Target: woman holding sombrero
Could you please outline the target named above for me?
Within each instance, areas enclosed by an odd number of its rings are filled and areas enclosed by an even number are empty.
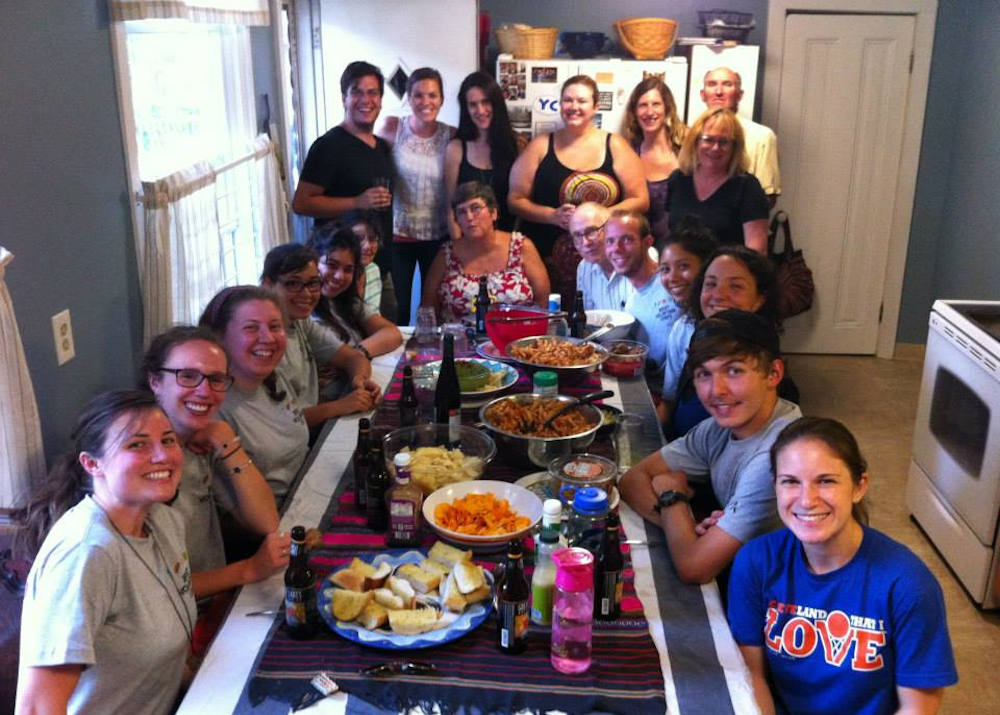
[[[639,158],[623,137],[597,128],[593,121],[597,111],[598,88],[594,79],[584,75],[576,75],[562,85],[559,111],[564,126],[552,133],[540,135],[531,141],[515,162],[511,171],[508,203],[512,212],[524,220],[521,226],[523,233],[531,238],[549,264],[549,273],[554,279],[553,289],[571,298],[575,290],[575,265],[579,259],[568,236],[569,221],[578,204],[593,201],[615,209],[645,212],[649,204],[643,169]]]

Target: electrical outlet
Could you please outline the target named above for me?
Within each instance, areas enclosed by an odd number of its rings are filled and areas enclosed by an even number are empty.
[[[51,319],[58,365],[62,365],[75,357],[75,349],[71,324],[70,311],[67,309],[51,317]]]

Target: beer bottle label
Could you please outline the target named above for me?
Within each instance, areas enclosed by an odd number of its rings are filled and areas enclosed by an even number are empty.
[[[594,600],[598,605],[597,612],[599,616],[609,616],[615,613],[620,606],[623,589],[622,574],[621,570],[600,572]]]
[[[500,635],[500,647],[505,648],[514,647],[525,639],[527,635],[529,622],[528,600],[520,601],[501,601],[499,605]]]
[[[405,544],[418,542],[415,509],[415,503],[411,500],[394,499],[390,501],[389,508],[390,527],[391,533],[390,537],[392,542]]]
[[[309,614],[316,611],[315,598],[315,592],[314,588],[286,587],[285,592],[285,618],[289,627],[307,626],[311,622]]]

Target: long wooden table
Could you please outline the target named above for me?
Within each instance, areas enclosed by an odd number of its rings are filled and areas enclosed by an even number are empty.
[[[675,574],[660,529],[645,522],[623,503],[619,511],[627,538],[646,541],[649,546],[631,549],[636,591],[660,657],[668,713],[740,713],[756,711],[745,667],[728,629],[715,582],[701,586],[680,583]],[[273,623],[271,618],[246,616],[251,611],[280,608],[283,597],[283,574],[276,574],[268,580],[242,588],[178,710],[184,714],[202,713],[253,712],[245,706],[238,708],[240,696]],[[281,530],[288,530],[295,524],[318,525],[351,459],[361,414],[328,423],[307,459],[281,521]],[[603,386],[616,394],[605,402],[644,417],[642,430],[630,446],[634,455],[648,454],[661,443],[649,393],[642,380],[620,380],[602,375]],[[402,350],[374,359],[373,377],[387,387]],[[320,701],[302,713],[344,713],[348,697],[342,694]]]

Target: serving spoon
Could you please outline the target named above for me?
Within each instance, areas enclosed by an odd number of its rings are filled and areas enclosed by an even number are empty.
[[[559,409],[547,419],[543,423],[538,431],[541,432],[551,426],[556,418],[565,413],[582,405],[589,404],[597,400],[612,397],[615,393],[610,390],[604,390],[598,392],[590,393],[581,397],[575,402],[567,404]]]

